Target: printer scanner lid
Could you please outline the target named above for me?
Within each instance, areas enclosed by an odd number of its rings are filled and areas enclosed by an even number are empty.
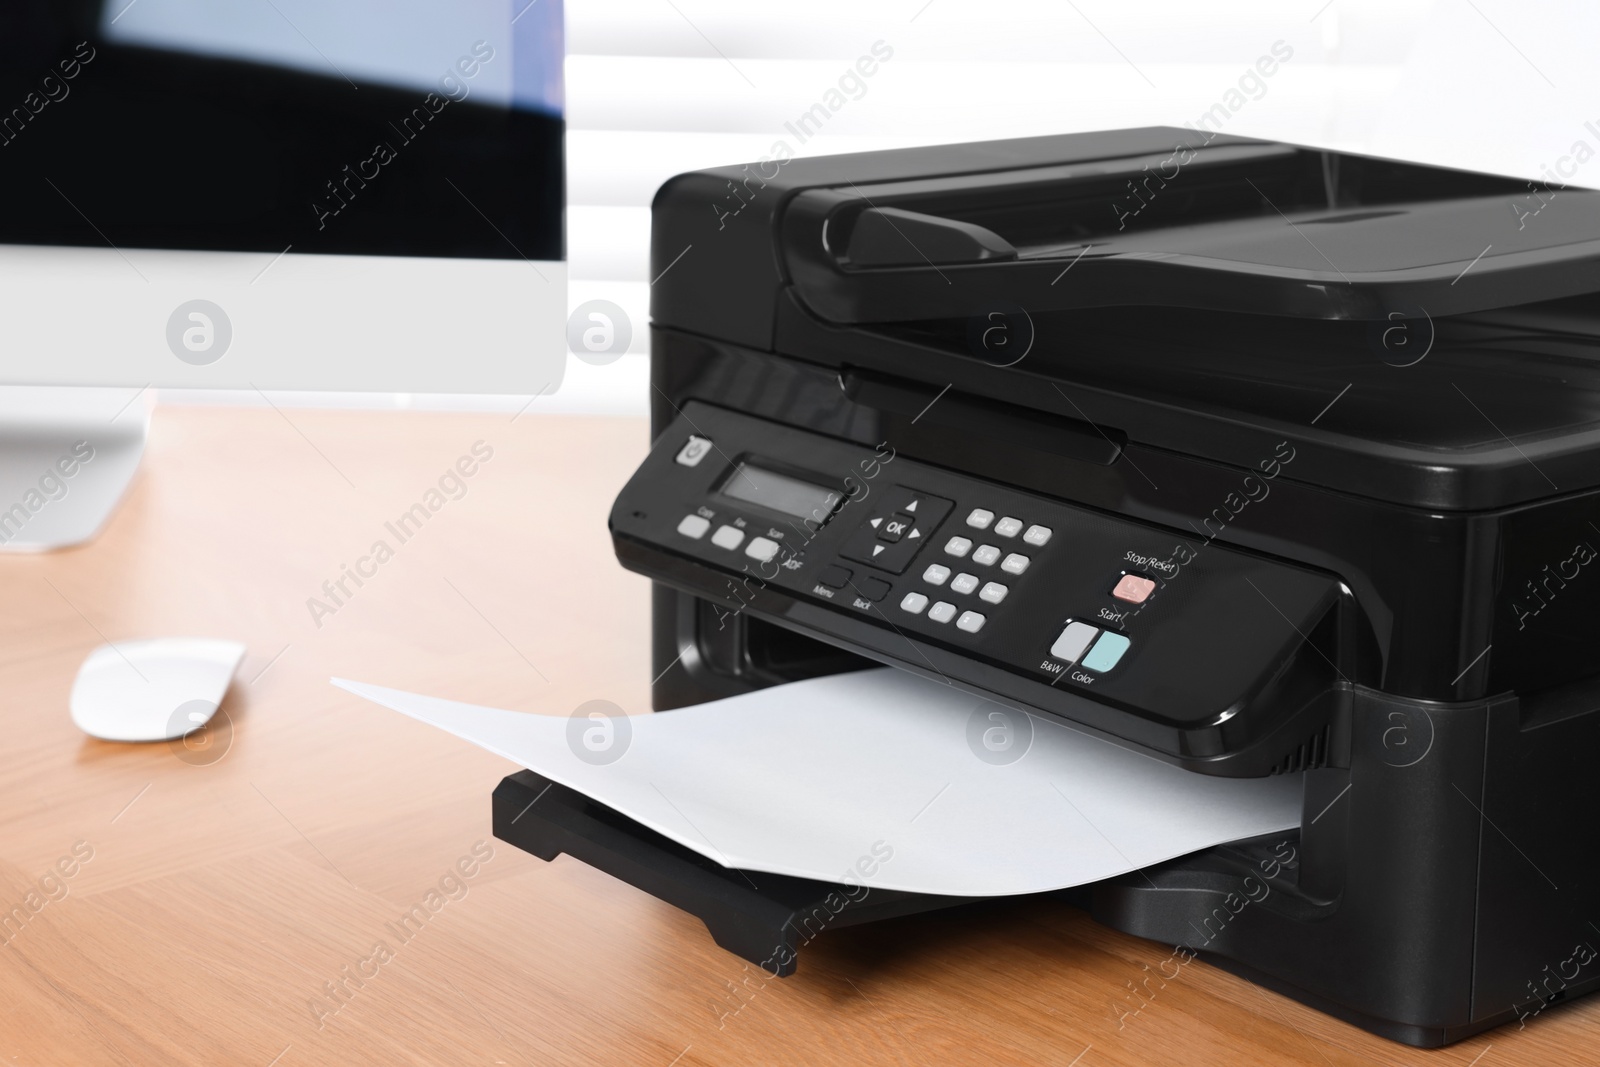
[[[655,324],[790,357],[891,374],[915,387],[945,388],[1120,432],[1128,441],[1250,465],[1266,434],[1317,444],[1294,478],[1412,506],[1473,510],[1506,506],[1600,485],[1600,192],[1166,127],[771,161],[677,176],[658,192],[653,220],[652,315]],[[971,323],[998,312],[1026,312],[1035,336],[1026,361],[998,369],[971,349]]]
[[[987,313],[996,303],[1015,303],[1035,312],[1108,307],[1169,307],[1325,320],[1379,320],[1424,309],[1433,319],[1593,292],[1600,284],[1600,192],[1256,141],[1209,142],[1196,132],[1174,130],[1164,151],[1007,169],[801,189],[782,213],[782,256],[797,293],[816,314],[833,323],[879,323]]]

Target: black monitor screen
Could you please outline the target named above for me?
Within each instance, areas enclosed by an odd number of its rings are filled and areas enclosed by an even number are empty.
[[[562,7],[556,0],[5,0],[0,15],[0,243],[209,250],[557,260],[563,258]]]

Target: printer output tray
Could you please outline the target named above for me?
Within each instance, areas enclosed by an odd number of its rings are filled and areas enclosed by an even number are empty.
[[[701,919],[718,946],[782,978],[795,973],[799,948],[824,931],[971,903],[975,898],[921,894],[838,884],[772,874],[726,868],[578,792],[526,770],[504,778],[493,793],[493,831],[496,837],[549,862],[564,853]]]
[[[1600,974],[1581,975],[1553,996],[1488,1001],[1469,1017],[1423,1020],[1438,990],[1418,987],[1374,1015],[1372,1003],[1353,1008],[1348,997],[1330,997],[1325,990],[1330,943],[1363,944],[1370,939],[1352,935],[1349,911],[1360,909],[1360,902],[1323,900],[1306,890],[1305,836],[1296,830],[1213,847],[1099,883],[1044,895],[1088,911],[1097,922],[1139,937],[1187,947],[1193,955],[1374,1033],[1417,1047],[1440,1047],[1515,1019],[1535,1016],[1550,1004],[1600,988]],[[722,867],[608,807],[526,769],[502,779],[492,796],[494,836],[549,862],[564,853],[700,919],[718,946],[779,978],[796,974],[799,951],[821,934],[867,923],[978,903],[984,898],[940,896],[844,885]],[[1428,940],[1426,928],[1416,925],[1430,905],[1422,898],[1389,901],[1414,947]],[[1365,1000],[1391,985],[1389,972],[1363,972],[1353,987]],[[1398,974],[1429,973],[1427,959],[1399,966]],[[1488,977],[1497,986],[1519,969],[1514,965]],[[1458,945],[1453,951],[1471,955],[1471,945]]]

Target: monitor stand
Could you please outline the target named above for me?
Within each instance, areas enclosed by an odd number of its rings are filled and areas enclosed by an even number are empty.
[[[90,540],[103,528],[130,484],[144,450],[153,398],[150,390],[58,386],[0,386],[0,552],[37,552],[74,546]]]

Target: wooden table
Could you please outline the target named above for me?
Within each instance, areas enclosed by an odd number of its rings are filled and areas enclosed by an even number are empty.
[[[768,981],[716,947],[696,920],[566,857],[548,865],[489,837],[489,792],[512,767],[502,759],[330,687],[331,674],[494,705],[562,715],[596,697],[640,713],[648,709],[647,583],[614,563],[604,528],[609,502],[647,446],[641,421],[561,416],[159,409],[145,465],[128,500],[97,543],[48,556],[0,557],[0,908],[25,915],[0,932],[0,1062],[11,1064],[602,1064],[657,1065],[788,1063],[999,1064],[1581,1064],[1600,1056],[1600,999],[1548,1011],[1524,1032],[1509,1027],[1431,1054],[1383,1041],[1195,961],[1163,986],[1145,983],[1171,949],[1108,931],[1058,902],[1019,901],[829,933],[807,948],[795,978]],[[79,661],[101,642],[180,634],[239,638],[250,650],[212,735],[205,748],[108,744],[85,738],[68,720],[66,700]],[[476,446],[493,454],[434,499],[427,493]],[[417,503],[439,505],[403,543],[386,527]],[[436,906],[401,938],[396,923],[416,903]],[[369,574],[332,601],[346,566]],[[1135,985],[1146,989],[1143,1011],[1127,1017]],[[381,539],[393,558],[360,562]]]

